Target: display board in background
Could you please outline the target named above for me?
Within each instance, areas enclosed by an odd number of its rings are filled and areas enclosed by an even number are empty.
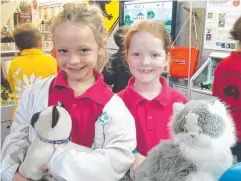
[[[175,24],[176,8],[177,2],[172,1],[168,0],[160,1],[162,0],[144,1],[138,0],[140,1],[129,1],[123,2],[121,12],[122,13],[120,17],[121,18],[120,25],[130,26],[137,22],[137,21],[144,20],[149,20],[156,21],[160,22],[161,21],[165,22],[165,25],[169,34],[172,39],[174,39],[175,31],[174,33],[175,27],[174,29]]]
[[[208,0],[207,4],[206,19],[205,27],[204,48],[207,49],[220,50],[231,51],[235,50],[237,45],[235,41],[231,38],[230,32],[234,24],[238,17],[240,17],[241,13],[241,4],[240,0]]]

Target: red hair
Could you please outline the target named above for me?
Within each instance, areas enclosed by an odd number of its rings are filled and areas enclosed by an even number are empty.
[[[125,57],[126,58],[127,58],[128,52],[129,49],[132,36],[139,32],[147,32],[160,39],[164,41],[164,48],[167,55],[170,51],[171,47],[171,43],[169,37],[169,35],[164,24],[164,23],[157,22],[146,20],[142,20],[131,27],[128,31],[124,39],[124,47],[125,53],[124,51]]]

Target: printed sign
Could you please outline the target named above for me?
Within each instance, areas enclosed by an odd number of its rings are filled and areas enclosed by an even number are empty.
[[[235,22],[241,14],[241,7],[240,0],[209,0],[207,3],[206,20],[205,27],[204,48],[207,49],[221,50],[232,51],[236,49],[236,43],[232,38],[230,34],[230,32],[232,29]]]
[[[128,1],[124,3],[124,22],[125,26],[130,26],[136,22],[140,20],[144,20],[146,19],[154,21],[159,21],[157,22],[163,21],[169,34],[171,34],[172,26],[172,14],[173,2],[171,1],[165,1],[157,0],[152,2],[148,1],[145,2],[141,1],[132,1],[128,2]]]

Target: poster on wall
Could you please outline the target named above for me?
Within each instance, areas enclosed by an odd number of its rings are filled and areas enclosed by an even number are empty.
[[[220,50],[231,51],[235,50],[237,45],[235,41],[231,38],[230,32],[236,20],[241,14],[241,4],[240,0],[209,0],[207,3],[206,20],[205,27],[204,48],[207,49]]]
[[[171,34],[172,28],[172,17],[173,11],[172,13],[173,7],[173,2],[171,1],[162,1],[158,0],[160,1],[135,1],[125,2],[124,5],[124,25],[126,26],[130,26],[136,22],[140,20],[144,20],[161,21],[165,22],[165,25],[169,34]]]
[[[98,4],[102,11],[103,12],[105,25],[108,36],[109,36],[117,24],[119,20],[119,1],[115,0],[86,0],[84,1],[90,3]]]

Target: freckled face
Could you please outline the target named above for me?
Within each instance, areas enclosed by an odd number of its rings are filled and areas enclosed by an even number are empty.
[[[160,77],[167,63],[167,57],[166,52],[164,48],[164,44],[163,40],[160,39],[147,32],[138,32],[132,36],[130,43],[130,46],[128,52],[127,63],[128,61],[130,71],[135,78],[136,83],[137,82],[144,83],[148,83],[154,81]]]

